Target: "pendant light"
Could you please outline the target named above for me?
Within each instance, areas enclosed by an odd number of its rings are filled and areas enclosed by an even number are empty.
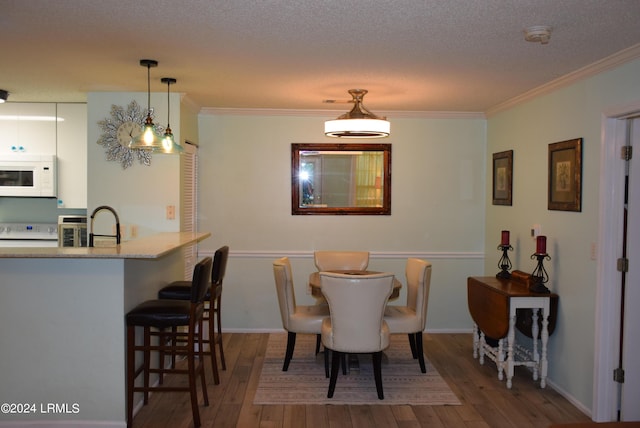
[[[164,136],[162,140],[162,148],[160,151],[161,153],[174,154],[181,154],[185,151],[180,145],[175,142],[174,137],[172,131],[170,127],[170,85],[176,83],[177,81],[175,78],[165,77],[161,79],[161,82],[167,84],[167,126],[165,130]]]
[[[9,92],[5,90],[0,89],[0,103],[4,103],[7,101],[9,94]]]
[[[162,144],[160,136],[156,133],[155,128],[151,114],[152,111],[150,105],[150,67],[157,67],[158,63],[157,61],[148,59],[143,59],[139,61],[141,66],[147,67],[148,93],[148,104],[147,115],[142,132],[139,137],[131,141],[128,148],[135,149],[140,149],[156,151],[161,151]]]
[[[342,115],[335,120],[325,121],[325,135],[329,137],[348,138],[383,138],[390,135],[390,123],[383,117],[379,117],[369,111],[362,105],[363,96],[369,92],[365,89],[352,89],[348,91],[352,96],[354,105],[351,111]]]

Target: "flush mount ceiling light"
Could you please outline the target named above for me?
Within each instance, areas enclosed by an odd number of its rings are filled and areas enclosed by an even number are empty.
[[[0,103],[3,103],[7,101],[9,94],[9,92],[5,90],[0,89]]]
[[[162,146],[161,153],[174,154],[180,154],[184,152],[183,148],[175,142],[174,137],[172,131],[170,127],[170,85],[175,83],[178,81],[174,78],[166,77],[161,79],[161,82],[167,84],[167,126],[165,130],[164,136],[162,140]]]
[[[532,26],[524,29],[525,40],[531,42],[536,43],[547,44],[549,43],[552,27],[546,26]]]
[[[158,152],[162,152],[162,145],[161,138],[156,131],[152,116],[152,110],[150,106],[150,67],[157,67],[158,63],[157,61],[148,59],[143,59],[139,61],[141,66],[147,67],[148,95],[147,117],[146,117],[143,130],[139,137],[132,140],[129,146],[132,149],[139,149],[150,150]]]
[[[364,96],[368,91],[364,89],[352,89],[348,91],[352,96],[354,105],[351,111],[342,115],[335,120],[325,121],[325,135],[329,137],[348,138],[382,138],[390,135],[390,123],[383,117],[379,117],[369,111],[363,106],[362,101]]]

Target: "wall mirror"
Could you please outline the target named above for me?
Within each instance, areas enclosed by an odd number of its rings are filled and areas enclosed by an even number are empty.
[[[299,144],[293,143],[291,148],[292,176],[291,192],[292,196],[292,215],[391,215],[391,144]]]

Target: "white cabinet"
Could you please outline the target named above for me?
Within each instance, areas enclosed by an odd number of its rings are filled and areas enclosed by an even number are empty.
[[[57,108],[57,159],[58,207],[63,208],[87,208],[87,105],[83,103],[58,103]]]
[[[23,152],[31,154],[56,154],[56,103],[17,103],[9,102],[0,104],[0,153]]]

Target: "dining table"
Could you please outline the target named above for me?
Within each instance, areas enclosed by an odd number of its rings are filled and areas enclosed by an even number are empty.
[[[315,271],[309,275],[309,279],[308,283],[313,297],[317,299],[324,299],[321,289],[320,271]],[[364,270],[328,270],[327,272],[351,275],[363,275],[378,274],[383,272]],[[390,301],[396,300],[399,296],[400,291],[402,287],[402,283],[394,276],[392,293],[389,298]]]

